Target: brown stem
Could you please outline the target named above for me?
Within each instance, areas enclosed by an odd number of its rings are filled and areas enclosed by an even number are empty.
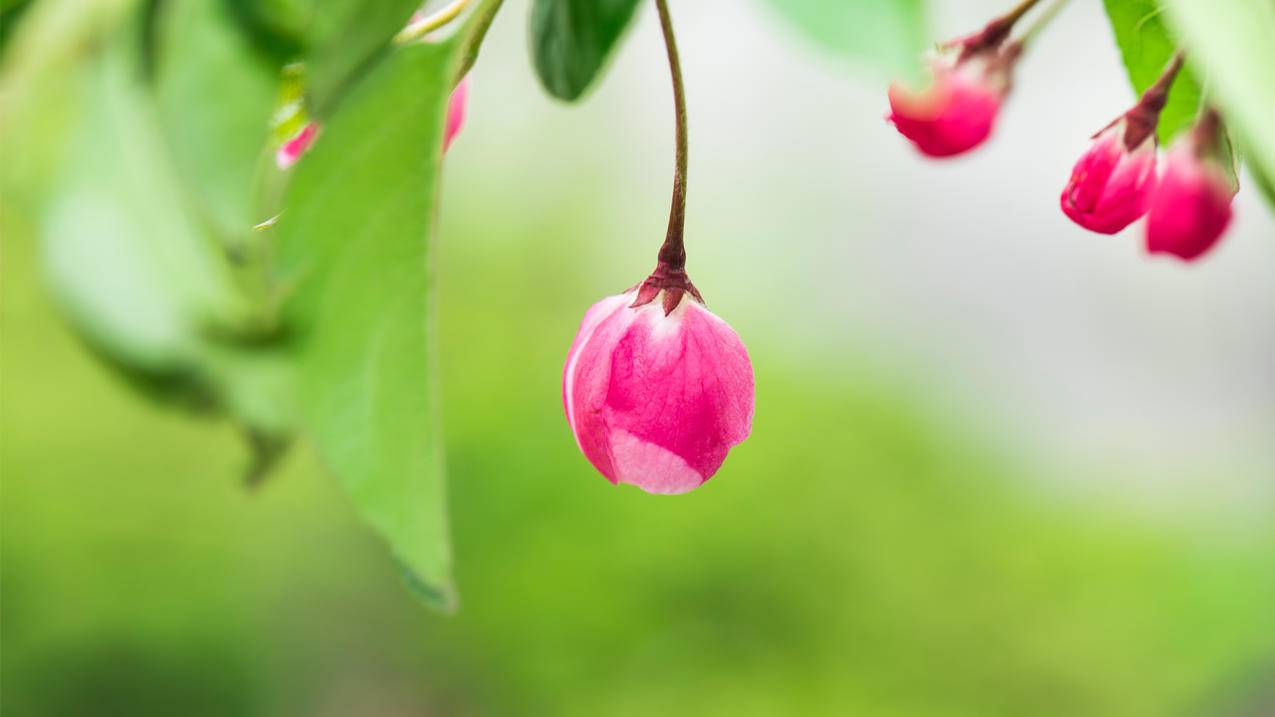
[[[684,235],[688,157],[687,123],[685,95],[680,60],[666,0],[655,0],[666,46],[674,96],[676,147],[676,164],[670,213],[666,237],[659,251],[658,261],[674,271],[684,270],[686,258],[684,246]]]
[[[1041,0],[1023,0],[1008,13],[991,21],[979,32],[961,42],[962,48],[961,57],[966,58],[983,51],[999,47],[1009,35],[1016,23]]]

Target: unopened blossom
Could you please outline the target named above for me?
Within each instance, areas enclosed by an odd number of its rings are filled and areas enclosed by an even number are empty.
[[[1115,234],[1146,213],[1156,185],[1156,167],[1157,149],[1154,131],[1137,134],[1130,131],[1125,120],[1121,119],[1098,134],[1089,148],[1076,163],[1060,198],[1061,210],[1077,224],[1092,231],[1104,234]]]
[[[1232,218],[1232,200],[1238,188],[1229,169],[1229,151],[1222,146],[1219,121],[1215,111],[1210,110],[1198,125],[1179,139],[1166,155],[1164,172],[1148,213],[1146,243],[1149,252],[1170,254],[1186,261],[1195,260],[1211,249],[1223,235]]]
[[[1092,146],[1076,163],[1060,198],[1061,208],[1066,215],[1082,227],[1103,234],[1117,233],[1146,213],[1156,188],[1157,128],[1171,88],[1184,63],[1183,53],[1176,53],[1156,81],[1144,91],[1135,105],[1094,136]]]
[[[651,494],[677,494],[693,490],[715,474],[731,449],[750,434],[754,400],[754,378],[748,354],[733,328],[702,305],[698,298],[678,290],[658,291],[647,286],[603,299],[588,310],[568,354],[563,376],[563,397],[567,420],[584,455],[611,483],[630,483]]]
[[[984,142],[992,131],[1003,101],[1010,89],[1013,68],[1023,50],[1021,42],[1005,42],[1013,26],[1029,6],[1024,6],[989,23],[982,31],[944,44],[938,54],[929,59],[930,83],[922,90],[913,90],[899,83],[891,84],[888,94],[891,110],[887,119],[924,154],[933,157],[948,157],[966,152]]]

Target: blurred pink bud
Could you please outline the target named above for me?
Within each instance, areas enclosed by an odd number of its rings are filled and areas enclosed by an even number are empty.
[[[469,78],[467,74],[454,89],[449,99],[447,111],[444,145],[444,152],[448,149],[455,138],[461,130],[465,117],[469,82]]]
[[[889,118],[901,134],[911,140],[922,153],[932,157],[948,157],[968,151],[981,143],[990,135],[1001,101],[999,93],[963,73],[951,68],[935,68],[932,82],[928,88],[920,92],[914,92],[897,83],[891,85],[889,92],[891,111]]]
[[[914,91],[899,83],[892,83],[888,93],[891,109],[887,119],[924,154],[933,157],[948,157],[963,153],[981,144],[990,135],[1003,100],[1010,88],[1012,69],[1022,50],[1022,44],[1012,43],[1000,48],[1003,36],[998,29],[997,34],[981,33],[948,44],[943,54],[930,60],[931,82],[924,90]]]
[[[294,136],[283,143],[276,151],[276,164],[281,169],[287,169],[297,161],[309,148],[317,136],[318,132],[318,125],[312,122],[302,127]]]
[[[1143,133],[1128,132],[1126,121],[1122,118],[1098,134],[1088,151],[1077,161],[1060,199],[1062,211],[1077,224],[1092,231],[1104,234],[1117,233],[1146,213],[1156,185],[1156,142],[1153,132]],[[1128,146],[1131,140],[1136,146]]]
[[[1177,141],[1166,155],[1165,168],[1148,213],[1146,241],[1148,252],[1171,254],[1185,261],[1195,260],[1212,248],[1225,231],[1232,217],[1231,203],[1237,189],[1220,161],[1205,144],[1210,142],[1198,127]],[[1215,123],[1211,131],[1216,134]]]
[[[745,347],[730,326],[689,296],[666,313],[658,300],[635,307],[637,289],[601,300],[588,310],[569,352],[564,370],[563,397],[568,422],[584,455],[611,483],[628,483],[654,494],[676,494],[690,491],[709,479],[719,468],[731,448],[749,436],[754,404],[754,374]]]

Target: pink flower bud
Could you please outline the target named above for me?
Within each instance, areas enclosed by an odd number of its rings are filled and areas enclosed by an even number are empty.
[[[465,116],[469,82],[469,78],[467,74],[454,89],[450,96],[447,111],[444,145],[444,152],[448,149],[455,138],[461,130]]]
[[[1207,252],[1223,234],[1232,217],[1231,202],[1237,190],[1219,160],[1202,149],[1198,131],[1193,131],[1174,144],[1166,156],[1165,169],[1148,212],[1146,243],[1149,252],[1172,254],[1185,261],[1192,261]]]
[[[888,95],[891,106],[889,121],[923,153],[933,157],[948,157],[967,151],[982,143],[990,134],[1002,100],[1000,94],[967,74],[956,69],[935,66],[931,85],[924,91],[914,92],[897,83],[891,85]]]
[[[287,169],[297,161],[310,147],[318,134],[318,125],[312,122],[306,124],[291,138],[286,141],[277,149],[275,157],[277,166],[281,169]]]
[[[930,61],[932,79],[928,87],[918,93],[896,82],[887,91],[892,111],[886,118],[924,154],[933,157],[947,157],[963,153],[981,144],[990,135],[1003,100],[1010,88],[1012,69],[1022,51],[1022,45],[1016,42],[1001,46],[1008,29],[1007,25],[993,23],[984,31],[947,44],[941,54]]]
[[[652,301],[636,306],[637,288],[624,294],[603,299],[588,310],[568,354],[563,377],[563,398],[568,422],[584,455],[611,483],[630,483],[651,494],[680,494],[698,487],[718,470],[730,449],[750,434],[754,400],[753,370],[744,346],[730,326],[688,295],[665,312],[668,302]]]
[[[1156,142],[1153,133],[1130,133],[1126,121],[1122,118],[1098,134],[1088,151],[1077,161],[1060,199],[1062,211],[1077,224],[1092,231],[1104,234],[1115,234],[1146,213],[1156,185]],[[1130,148],[1129,141],[1137,142]]]

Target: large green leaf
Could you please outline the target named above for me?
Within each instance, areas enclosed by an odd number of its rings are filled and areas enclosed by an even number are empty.
[[[1165,0],[1168,19],[1188,44],[1197,62],[1207,74],[1211,87],[1229,122],[1243,140],[1247,154],[1266,197],[1275,205],[1275,192],[1271,192],[1271,178],[1275,176],[1275,3],[1270,0],[1214,0],[1205,4],[1195,0]]]
[[[406,25],[413,13],[421,4],[421,0],[313,0],[312,17],[305,36],[308,93],[311,103],[311,112],[322,119],[332,112],[336,102],[360,74],[372,68],[382,54],[388,51],[394,35]]]
[[[1136,93],[1140,94],[1159,78],[1178,47],[1176,36],[1166,26],[1158,0],[1104,0],[1104,5],[1130,81]],[[1162,113],[1158,130],[1158,138],[1162,144],[1166,144],[1179,133],[1192,125],[1199,112],[1201,96],[1200,86],[1193,75],[1193,60],[1179,75],[1170,90],[1167,103]],[[1113,116],[1123,110],[1113,108]]]
[[[254,311],[239,290],[218,246],[205,235],[174,169],[146,88],[141,85],[136,45],[126,37],[116,37],[93,64],[82,70],[85,89],[83,118],[72,139],[58,190],[43,214],[42,245],[45,270],[54,294],[76,328],[93,349],[156,397],[210,410],[224,410],[242,421],[258,448],[275,448],[285,441],[293,422],[290,370],[279,347],[257,332]]]
[[[913,77],[917,72],[918,60],[926,45],[932,41],[926,27],[926,0],[768,0],[780,13],[808,36],[822,45],[850,59],[879,70],[889,77]]]
[[[457,60],[456,42],[417,44],[396,50],[370,70],[328,120],[312,151],[299,163],[278,227],[277,269],[280,285],[291,288],[283,307],[285,322],[298,338],[300,388],[303,417],[325,463],[342,482],[363,518],[385,537],[419,592],[436,605],[449,606],[453,600],[438,409],[431,305],[433,258],[429,245],[435,210],[444,116]]]
[[[545,89],[554,97],[568,101],[578,100],[590,86],[601,71],[632,18],[639,0],[534,0],[531,15],[531,45],[535,69]]]

